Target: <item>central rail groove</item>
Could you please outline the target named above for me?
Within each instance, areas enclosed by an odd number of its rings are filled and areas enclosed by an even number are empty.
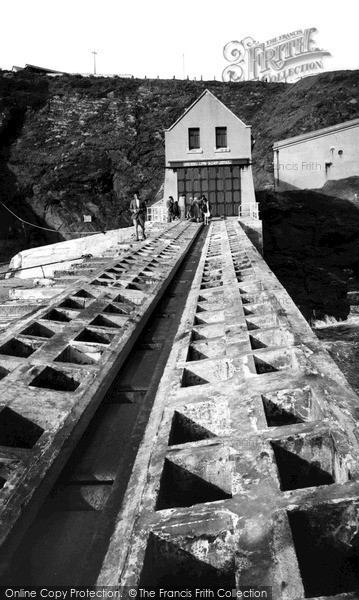
[[[197,267],[207,230],[203,230],[198,236],[179,269],[164,298],[154,311],[143,333],[126,360],[58,480],[7,566],[1,583],[5,585],[91,585],[96,581],[123,498],[139,446],[141,442],[160,380],[172,346]]]

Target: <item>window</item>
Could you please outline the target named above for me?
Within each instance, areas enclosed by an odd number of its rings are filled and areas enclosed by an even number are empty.
[[[198,128],[189,128],[188,133],[189,131],[189,150],[198,149],[200,148],[200,129]]]
[[[216,147],[217,149],[222,148],[227,148],[227,127],[216,127]]]

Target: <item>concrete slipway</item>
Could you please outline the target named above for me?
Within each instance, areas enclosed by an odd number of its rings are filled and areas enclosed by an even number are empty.
[[[204,241],[185,306],[163,374],[155,391],[153,406],[103,556],[90,584],[135,586],[200,587],[271,586],[275,599],[324,598],[359,598],[358,431],[357,425],[358,399],[291,300],[235,219],[212,222]],[[164,230],[132,251],[99,262],[96,271],[77,280],[33,315],[7,327],[0,342],[2,405],[0,416],[2,478],[1,541],[9,556],[45,499],[117,372],[167,285],[199,233],[200,225],[183,223]],[[86,489],[87,510],[110,510],[112,495],[100,497]],[[4,577],[8,573],[4,558]]]

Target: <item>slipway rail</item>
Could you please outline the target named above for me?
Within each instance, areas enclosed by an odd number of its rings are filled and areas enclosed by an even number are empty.
[[[35,487],[27,489],[19,478],[19,494],[29,490],[29,498],[22,515],[29,514],[33,494],[38,514],[5,570],[7,584],[123,586],[180,590],[269,586],[275,600],[301,600],[305,598],[358,599],[359,581],[359,433],[357,423],[359,400],[287,294],[234,218],[215,222],[200,232],[197,225],[180,224],[151,245],[98,271],[95,277],[61,300],[51,309],[71,317],[73,311],[87,316],[75,325],[64,325],[55,348],[49,338],[46,357],[20,368],[23,388],[34,390],[23,404],[13,396],[9,411],[30,410],[22,416],[44,431],[22,427],[28,444],[37,439],[32,447],[4,449],[17,462],[32,457],[49,435],[50,424],[62,421],[45,458],[53,457],[53,462],[33,462]],[[112,385],[96,393],[95,383],[101,376],[98,366],[107,351],[122,343],[121,331],[117,330],[118,343],[106,336],[117,335],[107,320],[122,328],[123,320],[156,301],[148,290],[163,296],[126,358],[114,362]],[[145,288],[159,263],[169,276],[184,257],[164,295],[164,282]],[[74,391],[46,391],[48,368],[61,371],[56,385],[79,385]],[[56,325],[44,311],[35,323],[55,331]],[[51,488],[51,467],[60,476],[40,510],[40,503]],[[16,501],[16,468],[2,488],[5,495],[11,481]],[[46,476],[46,490],[41,493],[40,463]],[[24,329],[12,336],[21,341],[30,333]],[[87,398],[93,389],[96,407],[96,412]],[[16,534],[14,519],[11,533],[9,540]],[[83,309],[67,302],[84,303]]]
[[[346,593],[345,598],[358,598],[359,458],[357,415],[359,401],[342,374],[327,354],[290,298],[234,219],[212,223],[170,357],[160,384],[142,445],[138,453],[126,494],[97,584],[152,587],[174,590],[182,588],[199,589],[269,586],[275,599],[292,600],[307,597],[328,597]]]
[[[76,444],[82,435],[154,309],[160,300],[202,226],[185,223],[167,229],[154,239],[147,240],[134,251],[125,253],[114,260],[107,258],[92,259],[89,278],[88,263],[83,262],[83,277],[80,265],[75,265],[78,270],[69,280],[66,291],[50,300],[47,305],[20,322],[9,326],[0,339],[0,503],[0,530],[1,564],[5,572],[9,557],[52,487]]]

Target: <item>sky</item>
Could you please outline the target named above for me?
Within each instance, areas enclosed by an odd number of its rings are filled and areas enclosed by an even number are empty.
[[[23,66],[27,63],[73,73],[93,73],[94,59],[92,52],[96,51],[96,70],[98,74],[130,74],[136,77],[184,78],[221,79],[223,70],[228,64],[223,55],[223,47],[229,42],[250,36],[260,42],[301,29],[316,27],[318,32],[313,36],[317,46],[331,53],[331,58],[324,59],[325,70],[358,69],[359,63],[357,23],[359,11],[357,0],[342,0],[336,3],[325,0],[302,0],[295,2],[288,0],[252,0],[246,3],[242,0],[151,0],[78,0],[9,0],[1,7],[0,68],[11,69],[14,65]]]

